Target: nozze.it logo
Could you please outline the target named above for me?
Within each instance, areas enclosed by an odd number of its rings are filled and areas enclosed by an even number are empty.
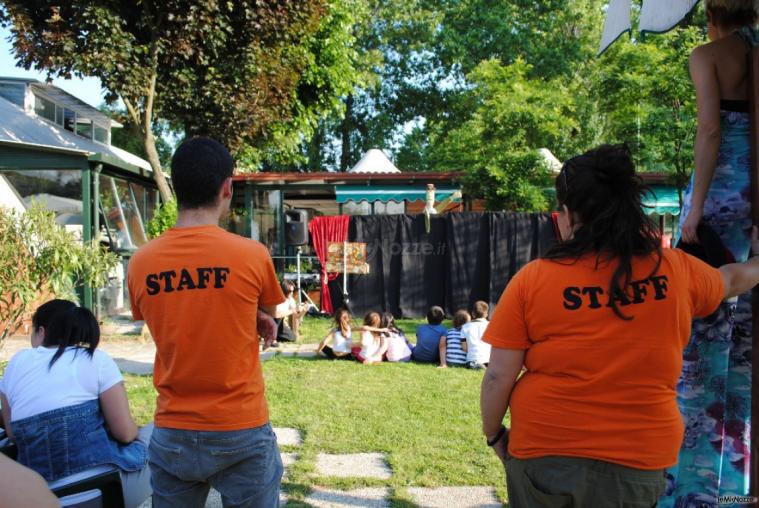
[[[757,503],[758,499],[757,497],[751,496],[727,495],[719,496],[717,500],[718,505],[750,504]]]

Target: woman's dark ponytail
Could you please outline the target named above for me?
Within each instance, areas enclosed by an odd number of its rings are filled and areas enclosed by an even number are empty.
[[[100,336],[99,326],[94,314],[84,307],[73,307],[54,315],[45,330],[45,337],[43,343],[44,347],[59,346],[50,362],[49,367],[53,366],[69,346],[77,346],[83,349],[91,358],[99,342]]]
[[[643,196],[651,192],[636,173],[628,147],[621,145],[604,145],[566,161],[556,179],[556,190],[559,206],[566,206],[570,212],[577,214],[580,224],[571,239],[556,244],[545,254],[544,259],[577,261],[581,257],[589,253],[596,253],[596,262],[617,260],[618,264],[609,283],[610,302],[614,313],[622,319],[633,319],[620,311],[617,301],[621,295],[625,295],[632,278],[632,259],[637,256],[656,254],[657,262],[652,274],[659,270],[662,255],[660,234],[657,227],[644,212]]]

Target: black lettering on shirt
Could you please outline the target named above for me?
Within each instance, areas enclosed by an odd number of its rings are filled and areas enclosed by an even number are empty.
[[[176,272],[173,270],[170,271],[166,271],[158,273],[158,277],[164,280],[164,286],[163,291],[167,293],[175,290],[172,284],[172,278],[176,276]]]
[[[214,288],[223,288],[228,276],[226,275],[230,273],[230,268],[218,267],[214,267]]]
[[[581,290],[583,295],[588,294],[590,302],[589,308],[599,308],[602,306],[599,302],[598,297],[604,293],[602,287],[585,287]]]
[[[619,306],[635,305],[644,303],[653,296],[653,300],[663,300],[667,298],[668,286],[668,277],[664,275],[653,276],[643,280],[633,281],[629,284],[631,291],[614,291],[614,295],[608,295],[601,287],[593,286],[584,287],[570,286],[563,289],[563,307],[568,310],[577,310],[585,306],[590,309],[596,309],[604,307],[613,308],[615,303]],[[653,292],[649,292],[649,288],[653,288]]]
[[[155,274],[148,274],[146,278],[147,294],[151,296],[156,294],[160,292],[160,285],[158,282],[158,276]]]
[[[195,289],[196,286],[188,270],[184,268],[181,271],[179,282],[177,288],[178,292],[184,289]]]
[[[563,305],[566,309],[570,310],[574,310],[579,309],[582,305],[582,299],[580,296],[580,287],[567,287],[564,291],[564,301]]]
[[[169,270],[158,273],[151,273],[146,276],[146,289],[147,295],[152,296],[162,293],[169,293],[174,291],[193,290],[223,289],[228,281],[231,270],[227,267],[201,267],[197,268],[178,268],[175,270]]]
[[[659,276],[654,276],[650,278],[655,291],[655,300],[661,300],[666,298],[666,294],[668,290],[668,278],[663,275]]]
[[[201,267],[197,269],[197,273],[198,277],[197,286],[198,289],[205,289],[210,281],[210,275],[213,271],[213,268],[207,267]]]

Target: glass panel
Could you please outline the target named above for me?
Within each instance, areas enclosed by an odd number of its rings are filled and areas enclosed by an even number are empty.
[[[278,232],[279,223],[277,216],[281,207],[279,191],[270,191],[260,190],[253,193],[253,219],[251,222],[251,237],[263,243],[269,250],[272,255],[277,255],[281,252]]]
[[[56,105],[56,115],[55,122],[59,125],[63,126],[64,122],[64,108]]]
[[[92,124],[91,120],[79,117],[77,117],[76,124],[76,134],[84,137],[92,140]]]
[[[76,115],[73,111],[69,109],[64,109],[64,121],[63,125],[65,129],[73,132],[74,131]]]
[[[108,177],[101,177],[100,189],[101,193],[100,199],[104,214],[105,223],[108,227],[113,250],[119,251],[126,250],[133,250],[147,242],[139,210],[127,182]]]
[[[0,178],[4,177],[21,199],[24,206],[28,207],[35,202],[56,213],[56,221],[81,238],[82,230],[82,195],[81,172],[77,170],[12,170],[0,172]]]
[[[24,108],[25,89],[25,85],[18,83],[9,83],[5,82],[0,84],[0,97],[1,97],[15,104],[20,107]]]
[[[56,116],[55,103],[35,94],[34,97],[34,105],[35,113],[39,116],[48,120],[55,122]]]
[[[368,201],[364,201],[356,202],[352,200],[349,200],[343,203],[342,210],[343,215],[372,215],[372,206]]]
[[[94,136],[94,140],[104,144],[108,144],[108,130],[96,124],[95,123]]]
[[[156,192],[154,188],[147,187],[141,184],[134,182],[130,182],[129,185],[134,196],[134,203],[141,219],[142,229],[144,236],[145,225],[153,216],[155,205]]]

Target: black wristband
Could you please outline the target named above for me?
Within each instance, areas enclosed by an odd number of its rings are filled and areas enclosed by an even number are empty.
[[[506,432],[506,428],[503,424],[500,429],[497,434],[496,434],[492,440],[488,440],[486,441],[488,446],[492,447],[498,443],[504,435]]]

